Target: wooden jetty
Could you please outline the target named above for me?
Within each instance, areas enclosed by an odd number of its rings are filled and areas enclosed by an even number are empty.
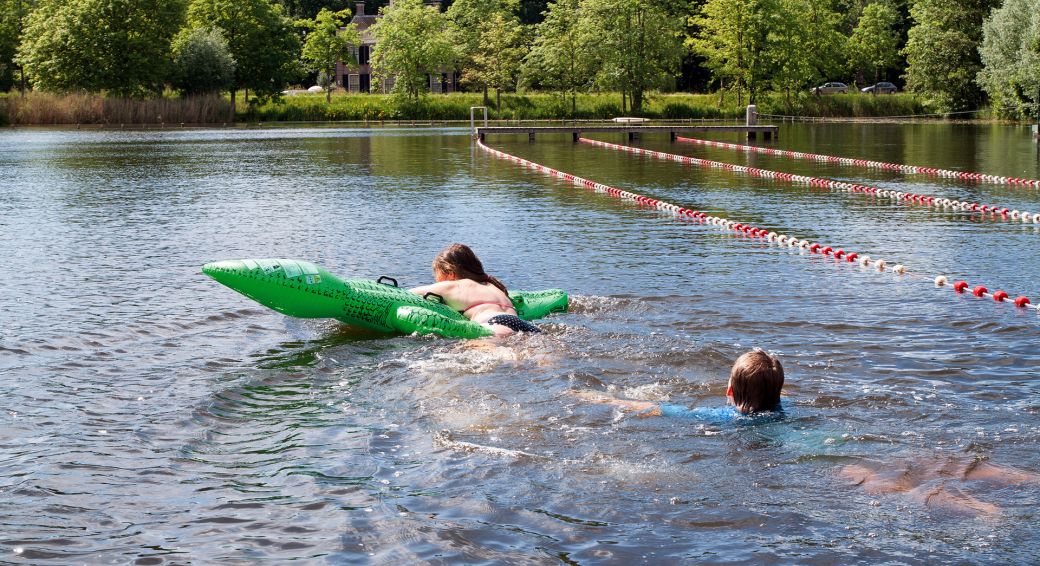
[[[527,134],[530,141],[534,141],[536,134],[570,134],[575,143],[583,133],[610,133],[627,134],[629,141],[637,139],[644,133],[668,133],[671,141],[675,141],[677,134],[695,132],[739,132],[747,134],[748,139],[754,139],[760,133],[766,140],[778,138],[778,125],[737,125],[719,126],[674,124],[676,125],[585,125],[563,126],[483,126],[475,128],[475,136],[483,142],[488,134]]]

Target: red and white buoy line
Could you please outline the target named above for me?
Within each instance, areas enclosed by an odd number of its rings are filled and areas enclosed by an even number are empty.
[[[1040,188],[1040,180],[1008,177],[961,171],[957,171],[909,165],[882,162],[792,151],[722,142],[677,136],[678,141],[719,148],[750,152],[755,152],[769,155],[839,164],[849,166],[854,166],[887,170],[915,174],[927,174],[940,177],[987,183],[1007,185],[1019,185]]]
[[[888,190],[866,185],[838,181],[731,164],[698,158],[650,150],[584,138],[578,138],[581,142],[607,148],[655,157],[660,159],[713,168],[718,168],[755,177],[779,180],[842,191],[867,194],[894,199],[901,204],[926,206],[947,209],[977,212],[1007,221],[1040,224],[1040,214],[973,202],[946,199],[922,194]]]
[[[873,268],[880,272],[889,272],[899,275],[911,275],[902,264],[891,264],[883,259],[874,259],[869,256],[791,236],[770,231],[750,225],[711,215],[599,183],[538,164],[488,146],[478,139],[476,143],[482,149],[497,157],[502,158],[551,176],[563,179],[574,185],[605,194],[621,200],[626,200],[671,213],[682,218],[691,218],[703,224],[715,225],[734,232],[742,233],[748,237],[765,240],[778,245],[806,250],[810,253],[833,257],[837,261]],[[992,298],[999,303],[1010,297],[1005,291],[990,292],[986,287],[979,285],[970,290],[975,296]],[[1040,310],[1026,296],[1020,296],[1014,300],[1015,306]],[[962,293],[968,290],[969,285],[963,281],[957,281],[951,286],[955,292]],[[946,276],[939,276],[934,279],[935,286],[942,287],[948,284]]]

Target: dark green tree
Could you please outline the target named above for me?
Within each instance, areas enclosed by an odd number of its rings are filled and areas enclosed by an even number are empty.
[[[597,82],[602,88],[619,90],[631,96],[631,110],[637,114],[641,112],[645,93],[651,90],[673,86],[675,77],[678,73],[682,55],[682,35],[681,22],[667,13],[658,2],[647,0],[582,0],[579,7],[579,36],[597,58]]]
[[[579,0],[555,0],[550,4],[543,21],[536,26],[535,37],[532,48],[525,58],[524,79],[526,83],[535,83],[555,90],[571,97],[571,116],[576,115],[576,93],[592,83],[593,68],[594,60],[585,43],[579,40],[578,34],[579,14]]]
[[[185,28],[174,41],[173,46],[175,69],[171,82],[172,86],[185,95],[205,94],[225,91],[230,89],[234,80],[235,62],[231,55],[226,41],[219,30],[211,28]]]
[[[758,92],[762,90],[770,74],[769,36],[773,21],[777,18],[779,3],[775,0],[708,0],[694,20],[698,33],[687,40],[687,45],[696,53],[705,58],[705,63],[723,83],[728,82],[737,93],[738,104],[743,105],[743,92],[748,91],[750,102],[754,102]]]
[[[313,20],[320,11],[324,9],[334,13],[353,8],[355,4],[354,0],[277,0],[283,8],[285,14],[294,19],[306,19]]]
[[[909,10],[915,25],[910,29],[907,44],[903,51],[907,58],[906,83],[909,90],[926,94],[935,107],[943,111],[974,109],[982,102],[982,94],[975,79],[982,67],[979,51],[982,41],[982,23],[992,9],[1000,4],[1000,0],[917,0]]]
[[[134,97],[161,93],[172,67],[171,42],[184,20],[184,3],[180,0],[46,0],[28,17],[17,57],[35,87],[54,92],[87,91]]]
[[[504,13],[495,13],[486,21],[481,24],[481,39],[479,49],[474,57],[475,68],[474,75],[476,80],[496,90],[496,108],[501,109],[501,90],[515,90],[518,84],[523,57],[529,50],[525,27],[514,17]]]
[[[335,83],[334,77],[337,62],[352,61],[353,57],[350,53],[351,48],[359,46],[361,41],[356,24],[348,23],[349,11],[335,13],[322,8],[313,21],[306,22],[306,26],[309,30],[303,45],[302,56],[312,70],[317,71],[326,79],[322,86],[326,93],[327,102],[331,102],[331,93]]]
[[[17,50],[21,42],[22,35],[27,18],[36,4],[36,0],[0,0],[0,92],[8,91],[16,82],[23,95],[26,85],[24,69],[16,61]]]
[[[238,89],[245,89],[251,92],[260,100],[279,96],[287,84],[298,79],[302,72],[300,64],[300,40],[293,27],[292,23],[284,14],[281,6],[268,0],[192,0],[188,10],[188,22],[191,27],[204,28],[212,27],[220,30],[236,63],[233,83],[231,87],[231,113],[235,112],[235,96]]]
[[[818,0],[780,0],[779,4],[770,6],[770,16],[767,20],[769,29],[766,46],[768,57],[768,72],[775,89],[784,91],[788,99],[793,91],[801,91],[821,80],[833,78],[841,74],[845,57],[847,40],[839,31],[840,16],[829,7],[829,2]]]
[[[875,83],[899,62],[899,47],[900,39],[898,26],[900,17],[896,9],[886,2],[876,2],[865,7],[857,25],[849,41],[849,64],[864,77],[872,77]]]
[[[392,79],[394,84],[392,93],[404,95],[416,103],[422,94],[429,91],[428,74],[455,64],[456,52],[448,31],[448,21],[444,15],[432,7],[425,6],[421,0],[397,0],[392,8],[382,9],[383,17],[369,31],[377,40],[371,57],[374,73],[381,79]]]
[[[523,25],[532,25],[537,24],[543,21],[550,4],[550,0],[520,0],[517,14],[520,20]]]
[[[455,0],[445,13],[451,24],[450,33],[457,52],[457,63],[461,70],[462,81],[468,85],[482,89],[485,106],[489,104],[487,75],[493,70],[487,68],[488,59],[484,57],[478,63],[478,55],[486,55],[485,47],[491,40],[485,36],[493,31],[487,24],[497,15],[501,15],[508,25],[512,26],[516,19],[515,12],[518,5],[517,0]]]
[[[978,82],[987,93],[993,106],[1000,115],[1015,118],[1026,118],[1040,111],[1040,0],[1007,0],[983,23],[984,39],[980,50],[983,67],[978,76]]]

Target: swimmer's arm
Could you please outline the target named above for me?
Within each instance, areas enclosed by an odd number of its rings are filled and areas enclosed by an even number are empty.
[[[608,404],[636,411],[638,411],[637,416],[643,417],[660,416],[661,414],[660,406],[651,402],[620,399],[596,392],[576,390],[570,393],[576,396],[593,403],[602,404]]]
[[[437,283],[411,288],[410,291],[421,296],[431,292],[439,295],[442,295],[447,292],[453,287],[454,283],[453,281],[443,281]]]

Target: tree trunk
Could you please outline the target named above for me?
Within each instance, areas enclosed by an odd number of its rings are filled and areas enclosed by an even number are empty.
[[[571,93],[572,103],[572,120],[576,120],[576,91],[572,91]]]
[[[624,90],[622,90],[622,113],[623,115],[627,113],[627,92]]]
[[[489,90],[487,85],[485,84],[483,87],[483,105],[486,107],[490,105],[489,102]]]
[[[499,114],[499,118],[502,118],[501,113],[501,89],[497,88],[496,89],[496,110]]]
[[[642,90],[638,89],[633,91],[632,96],[632,108],[633,114],[638,115],[641,113],[643,100],[643,94]]]
[[[233,87],[230,92],[231,96],[230,116],[229,120],[232,124],[235,122],[236,110],[236,102],[237,92]]]

